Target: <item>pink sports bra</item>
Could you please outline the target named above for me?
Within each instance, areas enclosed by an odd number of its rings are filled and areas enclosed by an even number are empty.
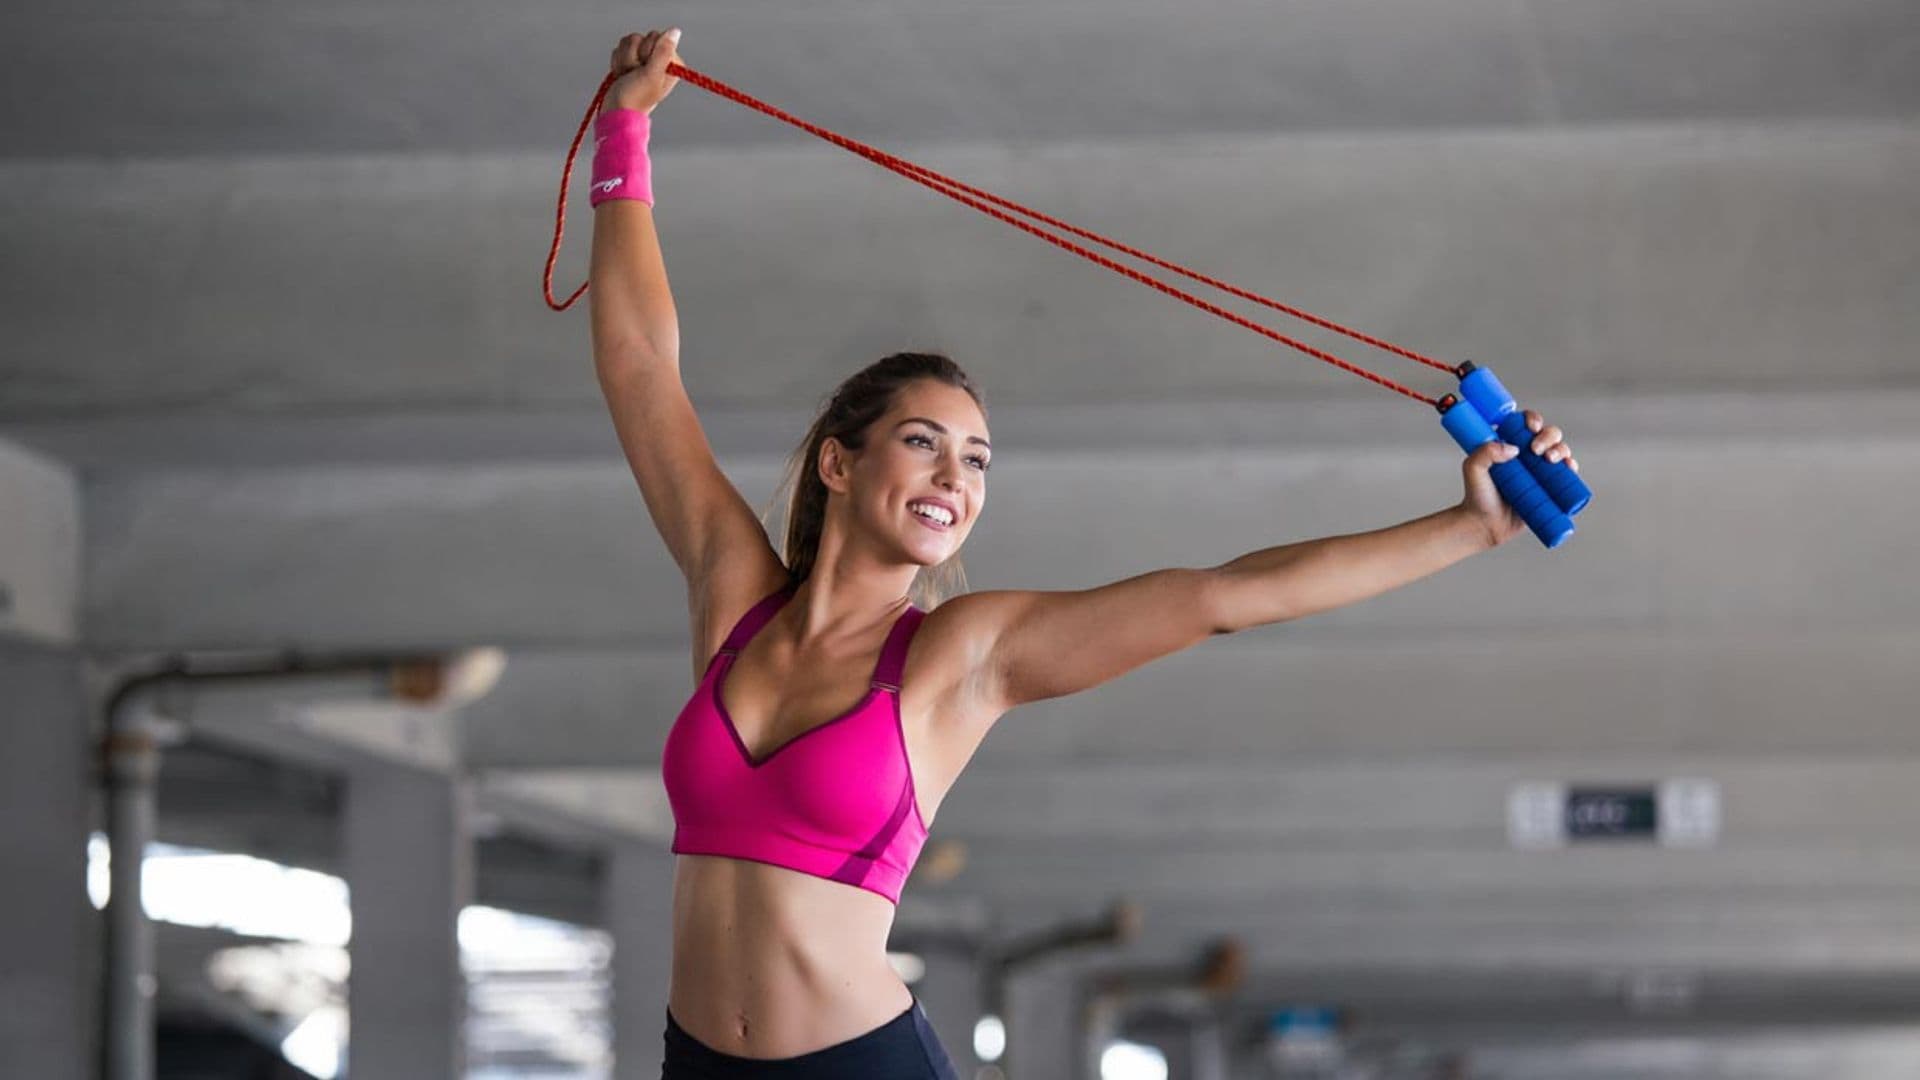
[[[734,628],[668,733],[662,756],[663,779],[676,825],[671,851],[759,861],[867,889],[897,904],[904,882],[926,839],[899,714],[901,674],[910,641],[925,613],[912,607],[899,617],[886,639],[867,694],[849,711],[793,737],[755,762],[722,703],[721,687],[732,664],[748,642],[793,595],[784,588],[758,602]]]

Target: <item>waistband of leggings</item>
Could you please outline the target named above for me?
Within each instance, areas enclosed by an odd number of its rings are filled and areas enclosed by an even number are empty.
[[[889,1042],[903,1037],[918,1042],[919,1036],[915,1021],[916,1015],[923,1015],[917,996],[906,1010],[879,1027],[836,1044],[797,1056],[774,1059],[750,1058],[733,1055],[711,1048],[683,1029],[668,1010],[665,1040],[668,1050],[690,1062],[712,1067],[732,1067],[813,1066],[831,1063],[837,1058],[860,1053],[874,1042]]]

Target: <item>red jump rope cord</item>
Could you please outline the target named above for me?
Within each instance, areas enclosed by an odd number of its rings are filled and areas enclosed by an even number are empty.
[[[1438,405],[1435,399],[1201,299],[1048,232],[1004,214],[976,199],[1000,206],[1159,267],[1384,350],[1453,374],[1453,366],[1221,281],[1025,207],[798,118],[676,62],[667,68],[670,74],[801,129],[994,218],[1156,290],[1422,403]],[[609,74],[596,94],[570,146],[559,193],[554,240],[548,256],[542,285],[547,303],[556,311],[565,311],[588,289],[585,282],[565,302],[555,301],[550,283],[564,232],[565,208],[573,163],[586,132],[616,76]]]

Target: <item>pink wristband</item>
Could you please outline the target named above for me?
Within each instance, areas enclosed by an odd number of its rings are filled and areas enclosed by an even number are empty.
[[[647,148],[650,131],[650,116],[635,109],[601,109],[595,121],[595,148],[589,206],[597,207],[609,199],[637,199],[651,207],[654,202]]]

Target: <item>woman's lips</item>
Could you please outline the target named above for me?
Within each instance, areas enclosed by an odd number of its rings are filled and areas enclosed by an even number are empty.
[[[911,517],[933,530],[941,532],[949,531],[953,527],[952,523],[943,523],[914,511],[914,506],[927,506],[936,507],[946,513],[952,522],[958,522],[958,513],[952,505],[939,498],[914,499],[908,505],[907,511]]]

